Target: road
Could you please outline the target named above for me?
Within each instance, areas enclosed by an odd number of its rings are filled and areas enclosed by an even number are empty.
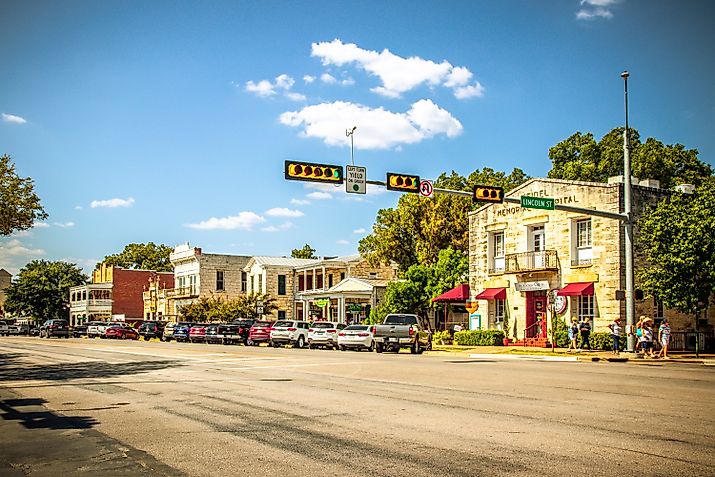
[[[194,476],[253,475],[312,476],[381,476],[624,475],[702,476],[715,474],[715,368],[698,365],[500,361],[470,359],[457,355],[426,353],[420,356],[297,349],[148,342],[12,337],[0,340],[0,475],[121,475]]]

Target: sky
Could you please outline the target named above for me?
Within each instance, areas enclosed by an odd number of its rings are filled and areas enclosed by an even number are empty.
[[[507,172],[519,167],[532,177],[544,177],[551,166],[547,149],[577,132],[592,132],[597,139],[624,122],[623,70],[628,70],[629,122],[642,136],[699,150],[699,159],[715,165],[715,2],[654,0],[317,1],[145,1],[121,0],[52,2],[3,0],[0,4],[0,154],[10,155],[20,177],[31,177],[49,218],[29,230],[0,238],[0,266],[15,274],[31,260],[68,260],[88,272],[107,255],[118,253],[129,243],[191,244],[209,253],[285,256],[308,243],[322,256],[357,254],[358,241],[369,233],[379,209],[396,206],[400,193],[369,185],[367,195],[347,194],[343,187],[284,180],[284,160],[350,165],[352,138],[355,164],[366,167],[368,180],[385,180],[385,172],[402,172],[430,180],[453,170],[465,176],[486,166]],[[351,139],[345,132],[357,126]]]

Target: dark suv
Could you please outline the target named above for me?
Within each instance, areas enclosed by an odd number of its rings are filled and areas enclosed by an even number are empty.
[[[39,328],[39,337],[42,338],[44,337],[49,338],[55,336],[60,337],[69,338],[69,326],[67,320],[61,319],[52,319],[47,321]]]
[[[162,339],[163,335],[163,331],[166,324],[162,322],[155,322],[145,322],[140,326],[138,330],[138,334],[146,340],[154,338]]]
[[[241,341],[244,345],[248,345],[249,334],[250,330],[253,325],[255,321],[254,319],[238,319],[240,320],[235,320],[230,324],[237,326],[238,330],[237,329]]]

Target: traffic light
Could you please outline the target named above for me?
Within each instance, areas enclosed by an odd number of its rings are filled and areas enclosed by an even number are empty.
[[[419,192],[420,176],[396,173],[388,173],[387,174],[386,186],[388,190],[417,193]]]
[[[480,201],[496,203],[502,203],[504,198],[504,192],[502,187],[488,186],[478,185],[474,187],[473,200],[476,201]]]
[[[285,163],[285,179],[292,180],[299,180],[317,182],[321,182],[337,184],[342,184],[344,180],[343,171],[343,166],[320,164],[286,160]]]

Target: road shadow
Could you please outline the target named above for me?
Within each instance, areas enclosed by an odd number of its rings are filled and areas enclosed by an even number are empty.
[[[44,408],[45,399],[9,399],[0,401],[0,417],[9,421],[17,421],[27,429],[50,429],[57,430],[80,429],[89,429],[100,422],[90,416],[67,416],[59,415]],[[25,408],[32,407],[32,410],[24,410],[18,408]],[[37,411],[37,407],[42,408]]]
[[[183,363],[177,360],[159,360],[118,363],[93,362],[79,363],[59,363],[43,365],[25,363],[20,361],[23,355],[0,353],[0,382],[12,380],[46,380],[57,381],[86,378],[104,378],[154,372],[169,368],[183,366]]]

